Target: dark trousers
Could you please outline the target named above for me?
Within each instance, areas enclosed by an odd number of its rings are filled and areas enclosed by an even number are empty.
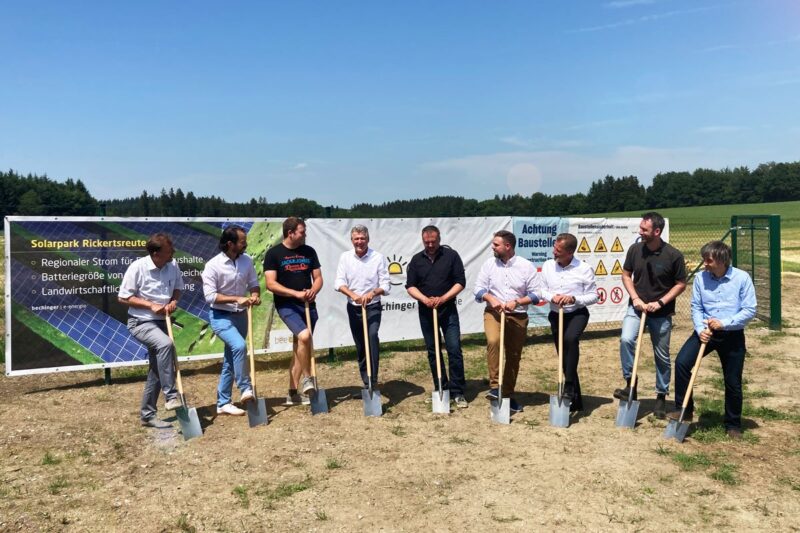
[[[440,357],[442,369],[442,389],[449,389],[454,396],[463,395],[465,386],[464,366],[460,340],[460,324],[456,304],[451,302],[435,310],[422,306],[418,307],[421,330],[425,341],[434,384],[434,389],[438,391],[438,384],[436,372],[436,356]],[[446,365],[441,354],[435,354],[435,336],[440,332],[434,332],[433,321],[433,311],[438,313],[439,327],[444,337],[444,342],[448,355],[449,365]],[[449,366],[449,380],[447,370]]]
[[[572,409],[577,410],[583,409],[580,383],[577,371],[580,356],[579,347],[579,339],[588,324],[589,318],[589,311],[584,307],[570,313],[564,313],[563,354],[563,370],[565,377],[564,393],[572,398]],[[548,316],[555,346],[558,350],[558,312],[551,311]]]
[[[379,358],[379,340],[378,333],[381,321],[382,311],[380,303],[375,303],[366,307],[367,331],[369,342],[371,373],[371,379],[373,386],[378,380]],[[362,311],[362,306],[347,304],[347,310],[351,332],[356,346],[360,373],[364,386],[368,388],[368,380]]]
[[[741,417],[743,400],[742,377],[746,349],[745,338],[743,330],[715,332],[705,349],[703,357],[714,351],[718,354],[722,366],[725,388],[725,407],[724,424],[726,429],[741,429]],[[689,337],[680,350],[675,361],[675,400],[677,409],[681,409],[701,343],[696,331]],[[686,415],[693,414],[694,406],[693,395],[687,404]]]

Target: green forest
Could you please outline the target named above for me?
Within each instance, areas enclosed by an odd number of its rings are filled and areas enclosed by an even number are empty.
[[[162,189],[158,194],[144,191],[137,197],[110,199],[95,199],[80,179],[61,182],[43,176],[19,174],[13,170],[0,173],[0,215],[78,216],[105,215],[110,216],[237,217],[283,217],[290,214],[303,217],[385,218],[395,217],[542,216],[561,216],[677,207],[800,200],[800,161],[785,163],[763,163],[753,170],[744,167],[716,170],[699,168],[692,172],[668,172],[656,174],[651,185],[644,187],[636,176],[615,177],[608,175],[593,182],[587,192],[571,194],[495,195],[493,199],[479,200],[455,196],[442,196],[392,201],[379,204],[362,203],[347,207],[321,205],[312,199],[298,198],[283,202],[269,202],[265,197],[253,198],[246,202],[231,202],[217,196],[197,196],[191,191],[185,192],[180,189]]]

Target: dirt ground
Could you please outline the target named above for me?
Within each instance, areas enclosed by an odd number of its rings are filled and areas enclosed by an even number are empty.
[[[772,332],[756,322],[747,331],[745,438],[741,443],[728,440],[720,426],[721,381],[717,356],[707,358],[699,374],[700,421],[683,444],[661,438],[665,423],[651,417],[654,378],[651,346],[644,342],[640,420],[635,430],[615,429],[611,391],[620,384],[617,332],[587,334],[582,344],[581,376],[588,409],[565,430],[548,426],[548,396],[553,390],[556,360],[551,343],[540,333],[532,335],[523,356],[518,398],[526,407],[507,427],[490,423],[484,392],[485,355],[480,337],[465,341],[470,407],[447,416],[433,415],[424,400],[432,386],[420,346],[383,353],[381,375],[386,414],[380,418],[364,418],[361,401],[349,395],[360,390],[353,356],[329,365],[320,353],[318,369],[331,404],[330,414],[311,417],[307,407],[281,407],[279,396],[285,394],[286,357],[262,358],[256,366],[260,392],[268,397],[271,424],[250,430],[246,417],[215,417],[214,402],[219,364],[189,364],[183,375],[190,403],[199,408],[205,435],[185,443],[177,431],[140,428],[137,413],[144,380],[140,370],[116,371],[113,386],[105,386],[98,371],[0,379],[0,530],[131,531],[376,531],[577,530],[667,531],[690,528],[704,530],[800,530],[800,404],[795,387],[800,375],[800,311],[792,304],[800,295],[800,275],[787,274],[784,281],[784,331]],[[685,316],[673,332],[673,359],[690,330]]]

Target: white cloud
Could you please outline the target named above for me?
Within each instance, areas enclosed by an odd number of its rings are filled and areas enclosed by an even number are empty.
[[[303,170],[307,168],[308,166],[308,164],[304,162],[299,162],[301,163],[298,163],[291,168],[294,170]]]
[[[642,5],[648,5],[656,3],[657,0],[615,0],[604,4],[604,7],[615,9],[624,8]]]
[[[652,22],[677,16],[696,13],[709,10],[719,6],[706,6],[691,9],[668,11],[670,12],[659,13],[632,18],[601,25],[568,30],[567,33],[583,33],[600,31],[614,29],[646,22]]]
[[[707,126],[701,127],[696,130],[699,133],[726,133],[743,131],[748,129],[742,126],[730,126],[716,125]]]
[[[631,145],[618,147],[606,153],[590,154],[567,150],[527,151],[516,151],[474,155],[426,163],[420,167],[420,173],[432,182],[441,180],[451,183],[458,179],[459,194],[475,198],[485,198],[497,194],[519,193],[530,195],[533,188],[547,194],[586,192],[590,183],[609,174],[618,177],[634,175],[645,185],[650,183],[653,176],[660,172],[687,170],[691,171],[699,167],[710,168],[721,168],[751,163],[752,154],[748,155],[737,152],[680,147],[674,148],[663,148]]]

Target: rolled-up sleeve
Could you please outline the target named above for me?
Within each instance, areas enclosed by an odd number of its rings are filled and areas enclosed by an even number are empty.
[[[207,264],[202,274],[204,299],[209,304],[215,304],[217,293],[216,273],[212,265]]]
[[[483,301],[483,297],[489,290],[490,273],[489,272],[489,263],[487,262],[482,266],[477,278],[473,292],[476,302],[480,303]]]
[[[248,274],[247,289],[248,291],[252,291],[254,289],[260,289],[259,281],[258,278],[257,273],[253,265],[251,265],[250,270]]]
[[[455,252],[455,256],[453,262],[452,273],[454,284],[459,284],[463,287],[466,287],[466,280],[465,269],[461,257]]]
[[[133,263],[126,271],[123,277],[123,279],[118,292],[118,297],[124,300],[129,298],[136,293],[138,285],[136,277],[137,275],[137,264]]]
[[[346,276],[346,257],[344,253],[340,257],[337,267],[335,280],[334,281],[334,289],[338,291],[342,287],[349,287]]]
[[[583,294],[576,296],[576,302],[580,305],[586,307],[594,304],[598,301],[598,297],[595,276],[591,268],[587,268],[583,282]]]

